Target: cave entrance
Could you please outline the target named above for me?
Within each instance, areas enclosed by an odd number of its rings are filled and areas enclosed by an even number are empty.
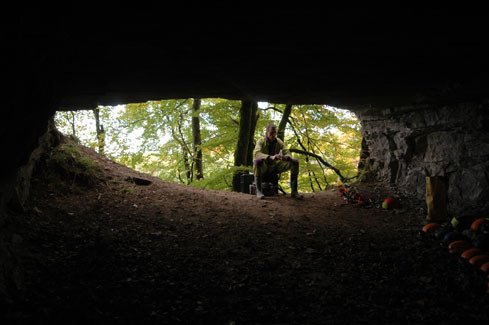
[[[76,110],[62,109],[55,114],[55,123],[58,129],[78,142],[119,163],[138,171],[169,181],[208,189],[227,190],[232,188],[233,175],[238,168],[252,172],[252,159],[242,162],[237,162],[238,141],[240,122],[243,118],[243,101],[218,98],[198,99],[199,106],[194,99],[181,99],[154,101],[113,106],[99,106],[94,109]],[[325,105],[287,105],[257,101],[251,124],[253,139],[248,144],[247,154],[250,158],[256,140],[265,132],[266,125],[271,122],[284,129],[283,139],[287,147],[297,150],[293,155],[300,160],[299,190],[306,192],[320,191],[345,179],[352,180],[357,176],[361,145],[360,120],[350,111]],[[288,189],[288,178],[284,174],[280,181],[282,188]]]

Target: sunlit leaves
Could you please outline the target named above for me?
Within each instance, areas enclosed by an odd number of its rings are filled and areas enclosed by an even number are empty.
[[[192,99],[178,99],[129,104],[116,107],[100,107],[100,118],[106,134],[106,145],[105,154],[114,160],[130,167],[153,175],[168,181],[186,183],[186,171],[183,149],[189,145],[191,155],[192,137],[191,123],[192,113]],[[315,153],[340,170],[345,177],[355,176],[361,141],[359,120],[350,112],[323,105],[294,105],[285,134],[286,146],[305,150]],[[233,158],[238,134],[240,101],[213,98],[203,99],[199,112],[202,142],[202,148],[205,180],[193,181],[192,185],[212,189],[230,189],[234,171]],[[71,134],[74,120],[76,135],[82,143],[95,149],[97,144],[95,123],[92,110],[69,112],[58,112],[55,119],[58,127],[64,134]],[[301,162],[299,185],[301,191],[317,191],[338,180],[338,176],[311,157],[295,155]],[[259,117],[254,138],[264,137],[266,125],[273,120],[278,126],[285,104],[267,104],[259,108]],[[284,188],[288,189],[288,175],[282,175],[281,182]]]
[[[359,121],[351,112],[323,105],[299,105],[294,107],[289,119],[291,123],[286,131],[285,139],[289,146],[315,153],[340,170],[346,178],[356,175],[356,170],[360,147],[361,138]],[[324,170],[324,166],[312,158],[298,157],[301,161],[301,176],[299,180],[302,186],[308,188],[318,188],[337,181],[339,177],[330,170]]]

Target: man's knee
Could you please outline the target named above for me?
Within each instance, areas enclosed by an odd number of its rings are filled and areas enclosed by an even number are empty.
[[[299,160],[295,158],[291,158],[290,162],[291,170],[291,174],[297,175],[299,171]]]
[[[263,158],[259,158],[254,160],[254,165],[258,167],[264,166],[263,165],[265,160]]]

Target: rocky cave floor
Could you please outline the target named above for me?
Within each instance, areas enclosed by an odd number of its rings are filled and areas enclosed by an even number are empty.
[[[39,169],[34,176],[26,212],[18,217],[19,226],[15,236],[23,275],[22,291],[14,302],[5,308],[3,316],[8,323],[84,324],[95,323],[280,324],[317,324],[470,323],[489,324],[489,296],[486,292],[486,277],[476,268],[448,252],[446,246],[433,236],[422,236],[420,231],[426,220],[423,203],[396,194],[395,190],[378,184],[353,184],[358,192],[372,203],[361,206],[346,202],[334,187],[318,193],[306,193],[303,201],[281,195],[260,200],[249,194],[199,189],[168,183],[117,164],[84,147],[79,148],[99,165],[103,173],[97,184],[83,185],[74,178],[49,177]],[[397,196],[401,207],[391,210],[383,209],[378,205],[385,196]],[[139,178],[151,181],[150,185],[136,185]]]

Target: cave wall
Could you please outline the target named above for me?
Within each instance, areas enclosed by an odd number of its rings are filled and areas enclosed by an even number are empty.
[[[7,81],[3,88],[5,96],[2,102],[2,109],[0,120],[0,147],[2,151],[2,166],[0,170],[0,308],[4,302],[15,302],[16,297],[21,293],[22,283],[22,274],[17,251],[22,244],[22,238],[18,233],[18,229],[21,225],[24,202],[28,199],[31,174],[36,160],[46,141],[49,120],[54,114],[57,106],[52,69],[44,53],[34,51],[34,42],[27,43],[23,46],[19,46],[8,53],[15,53],[16,57],[6,65],[6,73],[3,78]]]
[[[24,204],[29,196],[30,182],[33,169],[41,154],[56,144],[59,140],[59,134],[49,125],[53,110],[47,109],[30,114],[21,111],[13,112],[0,122],[1,134],[0,142],[5,159],[0,170],[0,304],[15,302],[17,296],[21,294],[23,285],[21,265],[17,252],[21,247],[23,239],[18,233],[22,223],[22,214],[24,210]]]
[[[451,215],[489,213],[489,130],[489,100],[477,102],[456,103],[436,106],[424,105],[405,107],[394,109],[372,110],[365,109],[355,111],[361,120],[366,149],[363,168],[377,179],[397,186],[407,194],[423,199],[426,193],[426,176],[445,176],[448,181],[448,210]]]
[[[387,14],[371,6],[364,8],[352,6],[339,10],[318,10],[312,6],[271,7],[270,13],[264,7],[233,3],[227,15],[206,3],[198,7],[182,2],[185,24],[181,15],[166,14],[162,20],[160,5],[118,6],[116,15],[113,7],[56,6],[52,8],[43,3],[38,7],[24,5],[2,19],[2,42],[5,84],[0,123],[0,144],[3,154],[0,183],[0,300],[9,296],[10,289],[19,285],[13,248],[20,239],[6,230],[28,196],[30,169],[28,160],[56,109],[87,109],[102,105],[112,105],[149,100],[201,97],[206,98],[217,97],[294,104],[324,104],[355,110],[363,120],[366,145],[369,149],[365,167],[374,169],[377,178],[400,185],[408,191],[424,194],[424,175],[446,173],[450,178],[450,204],[454,210],[463,204],[472,209],[484,208],[487,195],[487,135],[481,126],[487,125],[487,103],[407,108],[397,107],[418,101],[418,94],[441,90],[454,103],[466,100],[477,103],[478,98],[488,98],[489,70],[489,50],[485,11],[440,8],[399,8]]]

